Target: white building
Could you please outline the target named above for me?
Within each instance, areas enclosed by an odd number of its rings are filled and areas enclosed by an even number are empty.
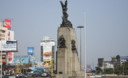
[[[109,68],[114,68],[114,66],[111,61],[104,61],[104,69]]]

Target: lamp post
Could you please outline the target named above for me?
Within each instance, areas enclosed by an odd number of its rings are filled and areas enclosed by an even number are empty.
[[[81,42],[81,29],[85,27],[83,26],[78,26],[76,27],[80,29],[80,68],[81,70],[82,61],[81,63],[82,57],[81,59],[82,55],[82,51]]]
[[[1,54],[1,59],[0,57],[1,61],[1,78],[2,78],[2,40],[0,39],[1,44],[0,42],[1,48],[0,46]]]

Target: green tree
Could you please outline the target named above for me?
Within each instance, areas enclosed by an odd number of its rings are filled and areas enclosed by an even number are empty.
[[[119,74],[118,75],[122,73],[123,72],[119,69],[115,69],[114,72],[115,74]]]
[[[113,72],[113,68],[106,68],[105,70],[104,68],[104,73],[107,74],[113,74],[114,70]]]
[[[31,72],[32,70],[31,69],[27,69],[27,72]]]
[[[103,72],[101,68],[100,67],[96,67],[96,73],[98,74]]]
[[[117,55],[116,58],[117,62],[115,64],[115,69],[120,69],[120,65],[121,67],[120,62],[120,55]]]
[[[123,72],[124,75],[128,75],[128,60],[122,64],[122,68]]]
[[[116,56],[117,62],[120,62],[120,55],[118,55]]]

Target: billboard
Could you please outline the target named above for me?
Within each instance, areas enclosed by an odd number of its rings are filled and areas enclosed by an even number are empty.
[[[15,40],[1,40],[0,43],[0,48],[1,46],[0,50],[4,52],[17,52],[18,50],[17,45],[17,41]]]
[[[14,31],[8,30],[6,30],[5,33],[5,40],[14,40]]]
[[[52,59],[52,54],[53,56],[52,52],[53,54],[53,46],[55,46],[55,42],[43,42],[42,41],[41,46],[43,46],[43,51],[41,52],[44,52],[40,54],[43,54],[40,56],[43,56],[43,61]]]
[[[12,63],[13,63],[14,57],[14,53],[12,52],[8,52],[7,55],[7,57],[8,55],[7,60],[9,64]]]
[[[15,57],[14,58],[14,64],[28,64],[29,62],[29,57],[27,56],[17,56]]]
[[[33,55],[34,53],[34,47],[29,47],[27,48],[28,52],[28,55]]]
[[[4,22],[4,27],[7,27],[5,28],[11,29],[11,20],[7,19],[5,19]]]

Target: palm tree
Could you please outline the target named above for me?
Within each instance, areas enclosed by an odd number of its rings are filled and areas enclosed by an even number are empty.
[[[119,71],[121,67],[120,60],[120,55],[117,55],[116,58],[117,62],[115,64],[115,69]],[[120,72],[119,73],[120,75]]]
[[[120,62],[120,55],[118,55],[116,56],[117,62],[121,63]]]

